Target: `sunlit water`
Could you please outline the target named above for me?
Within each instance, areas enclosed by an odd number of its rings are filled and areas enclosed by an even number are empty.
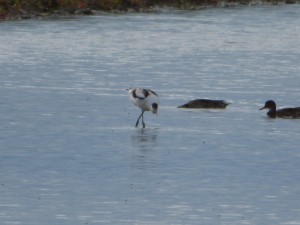
[[[224,8],[193,11],[164,11],[147,14],[127,14],[16,21],[0,23],[0,199],[0,224],[42,225],[107,224],[129,225],[134,224],[208,224],[300,224],[300,120],[282,119],[267,119],[265,111],[258,110],[268,98],[275,100],[279,107],[300,106],[300,5],[283,6]],[[135,128],[134,124],[140,112],[128,99],[125,89],[136,86],[150,88],[158,93],[161,101],[158,116],[145,112],[146,129]],[[194,98],[224,99],[231,103],[226,110],[183,110],[176,107]]]

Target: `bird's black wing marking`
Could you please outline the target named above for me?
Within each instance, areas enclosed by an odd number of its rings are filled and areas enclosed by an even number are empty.
[[[149,95],[149,90],[143,89],[143,93],[146,99]]]
[[[158,96],[155,92],[149,89],[146,90],[149,92],[150,92],[155,95]],[[149,96],[149,93],[148,94]]]
[[[137,96],[136,94],[136,90],[135,88],[132,92],[132,94],[133,98],[137,98],[141,100],[145,98],[143,97]],[[148,94],[149,94],[149,93],[148,92]]]

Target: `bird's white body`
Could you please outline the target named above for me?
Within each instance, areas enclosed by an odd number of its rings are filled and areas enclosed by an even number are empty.
[[[142,113],[138,119],[136,123],[136,128],[138,125],[140,117],[142,117],[143,128],[145,125],[143,119],[143,113],[146,111],[150,111],[155,114],[157,114],[158,107],[159,103],[159,99],[157,94],[153,91],[149,89],[137,88],[129,88],[128,90],[127,88],[128,95],[131,101],[138,107],[142,110]]]
[[[155,103],[158,105],[159,104],[159,100],[157,94],[154,92],[148,89],[138,88],[129,88],[131,89],[127,89],[130,100],[138,107],[143,111],[153,111],[151,112],[155,113],[155,111],[152,107],[152,104]]]

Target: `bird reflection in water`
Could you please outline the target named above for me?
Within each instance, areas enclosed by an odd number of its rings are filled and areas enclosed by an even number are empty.
[[[157,131],[159,130],[153,129],[138,129],[131,137],[133,150],[132,148],[132,167],[140,169],[145,169],[150,167],[154,167],[157,162],[155,154],[157,145]]]

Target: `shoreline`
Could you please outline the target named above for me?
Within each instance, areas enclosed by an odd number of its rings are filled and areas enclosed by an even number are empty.
[[[98,15],[110,13],[138,13],[155,12],[165,8],[179,10],[195,10],[211,8],[228,7],[250,6],[267,5],[284,5],[299,4],[300,0],[224,0],[220,1],[216,0],[209,0],[198,3],[188,1],[184,3],[172,3],[164,2],[152,4],[136,4],[118,5],[114,7],[110,7],[106,8],[86,5],[80,5],[68,7],[46,8],[48,9],[24,8],[21,7],[17,8],[13,8],[3,7],[0,1],[0,21],[8,21],[28,19],[40,19],[50,17],[68,16],[79,15]]]

